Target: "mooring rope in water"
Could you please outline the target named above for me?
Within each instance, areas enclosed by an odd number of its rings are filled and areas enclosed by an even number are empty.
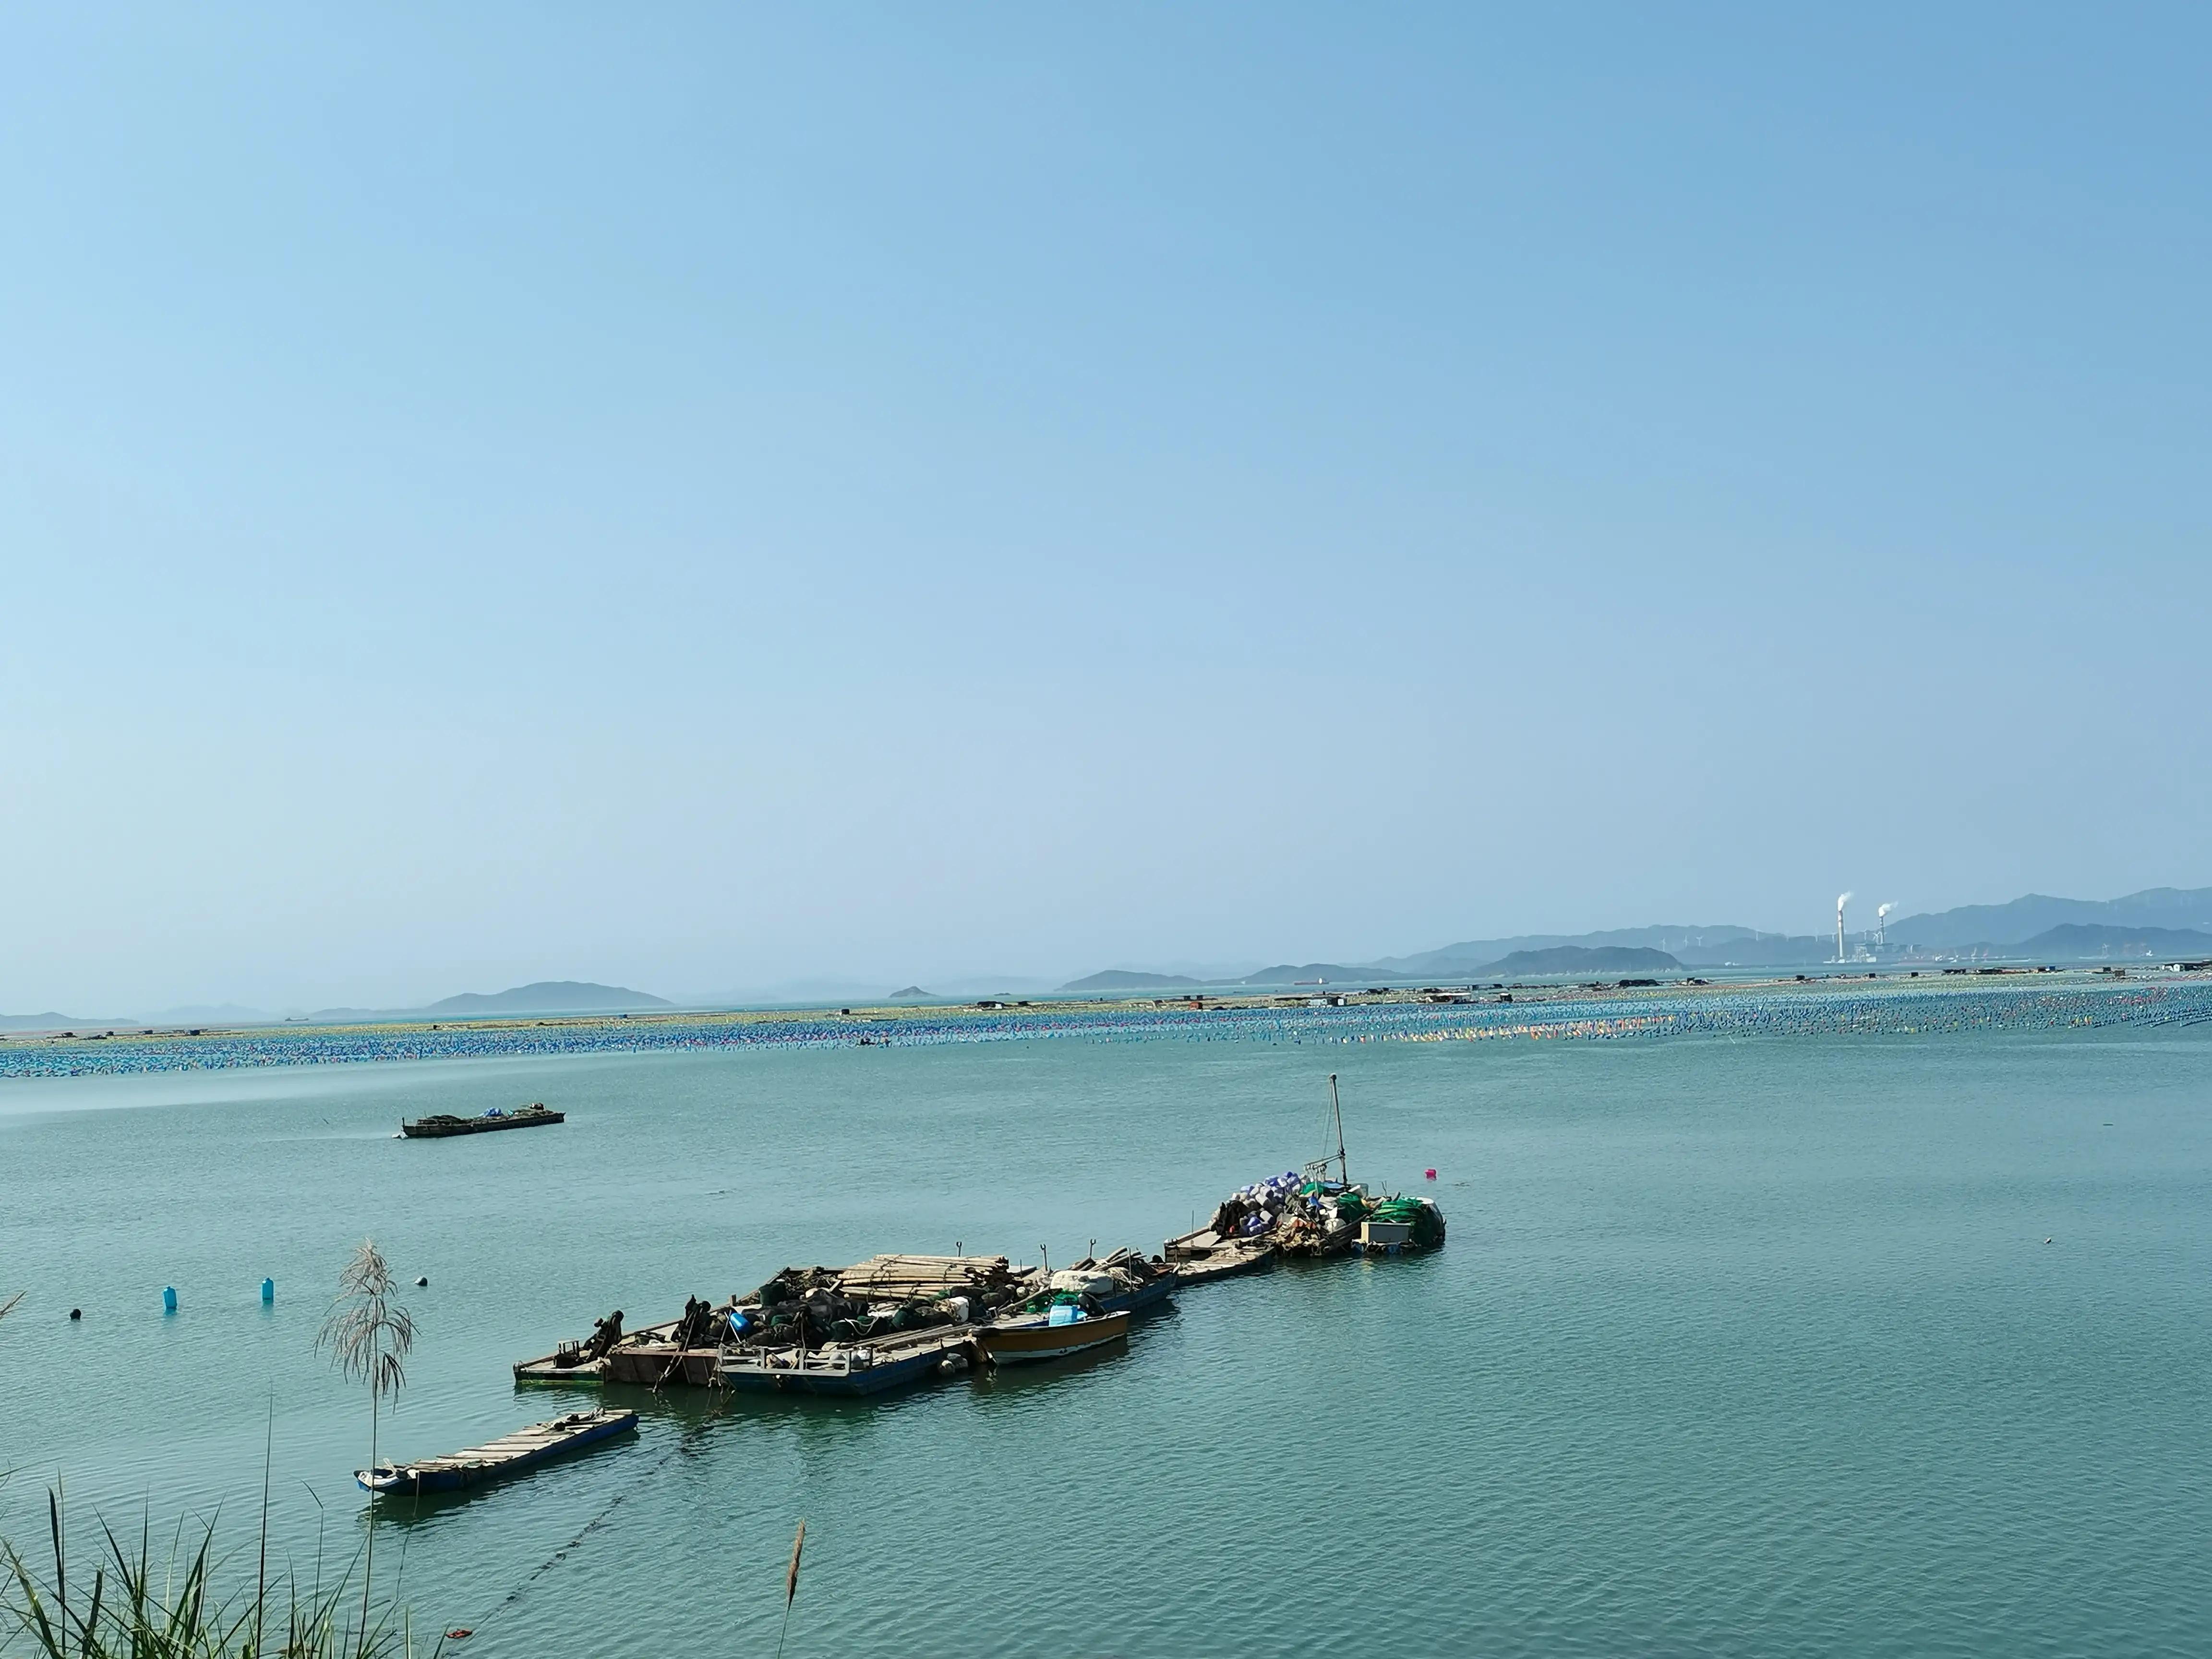
[[[679,1437],[654,1464],[617,1492],[606,1505],[570,1539],[522,1578],[476,1625],[450,1627],[444,1634],[448,1639],[480,1635],[492,1622],[520,1600],[527,1589],[607,1522],[615,1510],[683,1450],[684,1442]]]

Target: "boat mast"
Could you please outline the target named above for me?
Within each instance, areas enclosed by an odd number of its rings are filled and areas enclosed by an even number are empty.
[[[1336,1158],[1339,1164],[1340,1183],[1349,1188],[1348,1174],[1346,1167],[1337,1074],[1332,1073],[1328,1077],[1337,1140]],[[1326,1154],[1323,1160],[1324,1167],[1327,1160]]]

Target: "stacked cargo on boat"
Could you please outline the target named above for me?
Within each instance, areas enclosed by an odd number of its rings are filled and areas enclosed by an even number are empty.
[[[1282,1256],[1328,1257],[1363,1253],[1393,1255],[1435,1249],[1443,1244],[1446,1229],[1441,1210],[1427,1198],[1395,1194],[1377,1196],[1364,1185],[1328,1179],[1316,1165],[1304,1173],[1287,1171],[1239,1188],[1223,1201],[1207,1224],[1166,1243],[1165,1255],[1188,1284],[1262,1267]]]

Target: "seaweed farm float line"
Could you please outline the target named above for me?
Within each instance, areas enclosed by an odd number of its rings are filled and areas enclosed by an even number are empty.
[[[2195,1024],[2212,1020],[2212,979],[2055,984],[2047,979],[2032,983],[1948,988],[1926,981],[1877,982],[1842,988],[1645,992],[1616,996],[1566,994],[1506,1005],[1383,1002],[1332,1007],[1152,1006],[1102,1010],[935,1011],[854,1019],[832,1015],[705,1016],[537,1024],[331,1028],[210,1033],[197,1039],[113,1037],[95,1042],[45,1040],[0,1042],[0,1079],[125,1074],[477,1057],[528,1057],[727,1048],[851,1047],[864,1035],[875,1046],[932,1045],[1043,1039],[1333,1043],[1383,1041],[1619,1040],[1664,1036],[1926,1035],[1986,1030],[2027,1031]]]

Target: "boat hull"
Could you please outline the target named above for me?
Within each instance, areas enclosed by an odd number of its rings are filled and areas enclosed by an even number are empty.
[[[720,1367],[720,1382],[728,1389],[751,1393],[842,1397],[871,1396],[915,1386],[944,1374],[947,1359],[965,1353],[970,1336],[967,1327],[940,1328],[924,1340],[906,1343],[887,1352],[880,1345],[859,1345],[814,1352],[796,1361],[787,1352],[769,1358],[743,1357],[726,1359]]]
[[[600,1371],[606,1383],[653,1388],[670,1386],[710,1387],[715,1383],[720,1351],[713,1347],[688,1349],[680,1353],[669,1343],[619,1346],[607,1355]]]
[[[994,1365],[1040,1363],[1062,1358],[1126,1339],[1131,1315],[1124,1310],[1073,1323],[1053,1326],[1041,1320],[979,1328],[975,1340],[985,1359]]]
[[[1179,1271],[1170,1270],[1132,1290],[1097,1298],[1100,1308],[1109,1313],[1120,1312],[1138,1313],[1159,1305],[1170,1297],[1181,1282]]]
[[[565,1113],[552,1111],[512,1115],[499,1119],[475,1118],[443,1122],[428,1120],[402,1121],[402,1134],[406,1139],[434,1139],[548,1126],[565,1121]]]
[[[1191,1249],[1178,1257],[1171,1245],[1170,1253],[1182,1285],[1188,1286],[1262,1270],[1274,1264],[1280,1254],[1272,1243],[1246,1240]]]

